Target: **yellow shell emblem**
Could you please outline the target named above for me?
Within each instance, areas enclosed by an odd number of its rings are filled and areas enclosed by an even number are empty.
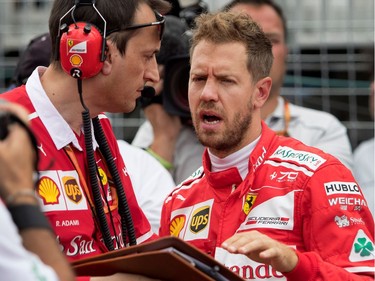
[[[186,220],[184,215],[180,215],[176,217],[172,220],[172,221],[170,225],[170,235],[173,236],[178,237],[180,233],[184,226]]]
[[[73,66],[77,66],[77,67],[81,66],[81,65],[83,61],[82,57],[76,54],[75,54],[70,57],[70,61]]]
[[[60,192],[55,182],[50,178],[46,177],[42,177],[39,182],[38,189],[38,194],[43,200],[45,205],[46,204],[57,204],[58,202],[58,198],[60,194]]]

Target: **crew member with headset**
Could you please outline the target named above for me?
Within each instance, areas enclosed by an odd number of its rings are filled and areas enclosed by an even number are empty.
[[[1,98],[21,104],[28,110],[31,128],[36,135],[39,158],[38,170],[40,177],[35,191],[43,210],[50,221],[62,250],[71,261],[151,240],[157,237],[151,230],[150,225],[136,201],[131,181],[119,152],[118,145],[109,121],[103,112],[129,112],[133,110],[147,82],[156,83],[159,79],[155,54],[159,51],[165,20],[163,16],[170,8],[169,2],[161,0],[124,0],[107,1],[103,0],[56,0],[53,4],[49,21],[53,57],[49,66],[36,68],[25,85],[4,93]]]

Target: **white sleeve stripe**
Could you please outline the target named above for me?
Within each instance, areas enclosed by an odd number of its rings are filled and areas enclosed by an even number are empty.
[[[363,266],[359,267],[349,267],[343,268],[349,272],[355,273],[364,272],[375,272],[375,267]]]
[[[275,167],[280,166],[281,166],[292,169],[292,170],[304,172],[303,173],[310,177],[313,175],[313,172],[310,171],[303,167],[302,167],[292,164],[284,162],[278,162],[271,160],[267,160],[263,163],[266,164],[268,164]]]
[[[37,112],[32,112],[34,113],[29,114],[28,118],[29,120],[30,121],[38,117],[38,116]]]
[[[154,234],[152,230],[150,230],[150,231],[141,236],[136,239],[138,245],[139,244],[140,244],[144,242],[150,238]]]

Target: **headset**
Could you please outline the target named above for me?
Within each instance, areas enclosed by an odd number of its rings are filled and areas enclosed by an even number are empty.
[[[95,5],[95,0],[75,0],[74,6],[67,11],[60,19],[59,24],[59,28],[57,38],[57,45],[55,59],[60,61],[62,67],[65,72],[75,78],[80,79],[86,79],[97,75],[100,71],[106,58],[105,50],[106,48],[106,21],[99,11],[97,9]],[[75,9],[81,6],[92,6],[103,21],[103,32],[97,27],[90,23],[82,22],[76,22],[74,15]],[[73,21],[69,26],[65,23],[62,24],[62,20],[70,14]]]
[[[82,95],[82,84],[83,79],[91,78],[99,73],[106,58],[106,22],[104,18],[95,6],[95,0],[75,0],[75,4],[60,18],[56,46],[55,61],[59,60],[64,71],[76,79],[81,103],[84,109],[82,113],[86,152],[86,156],[89,178],[93,194],[95,213],[105,246],[111,251],[115,249],[106,215],[103,208],[101,193],[98,178],[98,171],[92,143],[92,133],[91,126],[93,123],[95,137],[98,141],[100,151],[103,153],[104,159],[112,176],[119,200],[119,213],[121,217],[121,227],[124,244],[127,236],[130,245],[136,245],[136,234],[125,192],[119,173],[98,116],[91,120],[89,110],[84,103]],[[103,21],[103,35],[100,31],[100,29],[89,23],[75,21],[74,10],[80,6],[92,6]],[[73,23],[68,27],[66,23],[62,24],[62,21],[70,12]],[[113,233],[117,237],[112,218],[111,211],[109,211],[112,224]],[[120,245],[118,239],[115,239],[118,246]],[[106,202],[108,209],[110,210],[107,200]]]

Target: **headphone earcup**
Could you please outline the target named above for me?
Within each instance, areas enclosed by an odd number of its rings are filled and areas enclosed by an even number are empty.
[[[104,40],[102,35],[98,28],[90,24],[82,22],[78,22],[70,25],[67,32],[65,32],[61,35],[59,51],[60,51],[60,59],[61,65],[64,71],[75,78],[83,79],[92,77],[98,74],[102,68],[103,64],[101,60],[103,41]]]

